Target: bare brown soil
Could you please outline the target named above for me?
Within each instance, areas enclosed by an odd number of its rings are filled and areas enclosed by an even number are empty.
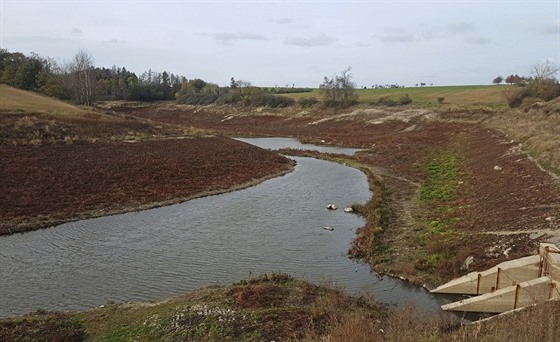
[[[361,108],[343,111],[293,112],[288,115],[284,112],[221,107],[198,108],[168,105],[170,106],[115,109],[127,114],[160,122],[215,130],[230,135],[291,136],[301,140],[365,148],[354,159],[375,173],[383,189],[383,206],[374,228],[361,233],[375,235],[371,245],[365,244],[360,254],[368,259],[377,271],[404,276],[414,282],[432,285],[467,272],[460,269],[463,259],[472,254],[476,261],[469,271],[487,268],[505,260],[534,253],[539,242],[552,235],[560,235],[560,183],[543,171],[505,135],[481,124],[438,119],[436,114],[421,110],[408,109],[399,111]],[[418,200],[418,189],[427,178],[427,166],[433,155],[451,150],[457,157],[461,179],[456,196],[447,203],[453,209],[452,234],[431,236],[428,242],[421,240],[427,225],[439,208],[422,205]],[[435,255],[445,258],[430,266],[428,258]],[[547,232],[535,239],[534,232]]]
[[[112,142],[28,145],[13,146],[0,144],[0,235],[42,227],[74,219],[108,214],[178,202],[195,197],[229,190],[233,188],[251,184],[268,177],[289,171],[291,167],[291,161],[275,153],[224,137],[195,137],[183,139],[151,140],[135,142]]]
[[[414,282],[434,285],[469,271],[484,269],[507,259],[534,253],[538,244],[551,236],[560,236],[560,184],[551,175],[542,170],[505,135],[480,123],[491,113],[467,114],[456,108],[447,115],[416,108],[395,108],[385,109],[360,106],[345,110],[323,109],[282,109],[268,110],[240,107],[196,107],[160,103],[153,105],[104,107],[108,114],[103,120],[92,119],[90,127],[58,119],[51,125],[45,124],[45,116],[3,116],[0,128],[13,135],[0,144],[2,229],[4,233],[48,225],[70,219],[130,210],[181,200],[225,189],[287,170],[287,161],[273,154],[223,138],[202,138],[150,141],[145,138],[178,135],[182,132],[212,132],[232,136],[292,136],[302,141],[364,148],[356,156],[348,158],[370,172],[378,198],[362,210],[367,219],[367,225],[358,231],[354,255],[367,259],[378,272],[402,275]],[[419,202],[418,190],[426,183],[430,160],[441,153],[452,153],[457,159],[459,178],[456,194],[445,203],[427,204]],[[51,135],[65,126],[79,138],[71,139],[72,144],[62,144],[64,131],[53,138],[42,138],[33,146],[18,141],[29,141],[29,134],[36,131]],[[431,223],[445,222],[448,233],[428,235]],[[476,260],[469,270],[461,270],[462,261],[471,254]],[[133,138],[143,140],[136,143],[126,143],[127,126]],[[111,126],[114,130],[108,135],[104,134]],[[21,137],[15,136],[22,131],[27,132]]]
[[[0,145],[31,145],[80,142],[88,141],[93,142],[103,140],[143,139],[150,138],[172,137],[186,134],[193,135],[194,131],[187,128],[179,128],[166,125],[155,125],[150,122],[120,115],[106,115],[99,113],[82,113],[78,115],[64,115],[45,113],[23,112],[2,112],[0,116]]]
[[[288,171],[292,163],[279,155],[223,137],[202,137],[201,133],[210,130],[226,135],[293,136],[303,141],[359,147],[365,149],[355,156],[327,156],[360,167],[367,173],[376,195],[367,203],[357,207],[366,219],[366,226],[359,228],[352,253],[369,261],[374,270],[406,277],[413,282],[433,285],[472,270],[481,270],[505,260],[533,253],[538,243],[552,237],[560,241],[560,184],[555,177],[538,167],[511,138],[482,124],[488,113],[477,113],[476,118],[460,109],[449,113],[432,113],[424,109],[377,109],[361,107],[343,111],[327,110],[304,111],[290,110],[261,111],[249,108],[217,107],[198,108],[169,104],[110,108],[119,124],[101,124],[93,118],[89,127],[71,123],[65,132],[59,119],[15,114],[12,119],[0,117],[0,233],[39,227],[68,220],[165,204],[211,193],[225,191]],[[266,340],[290,339],[342,341],[418,341],[554,340],[558,335],[558,302],[548,303],[517,313],[461,328],[455,320],[430,321],[411,310],[388,312],[360,299],[357,306],[340,296],[317,296],[318,287],[308,284],[290,291],[274,283],[249,281],[248,286],[227,287],[227,306],[234,305],[236,310],[252,310],[237,321],[243,329],[252,321]],[[143,332],[153,340],[166,336],[169,325],[184,335],[211,332],[224,334],[215,340],[225,340],[224,336],[237,336],[245,330],[230,330],[231,321],[188,315],[185,304],[172,310],[152,304],[112,306],[75,316],[63,314],[40,314],[0,322],[0,335],[8,339],[26,339],[74,340],[107,338],[108,334],[136,337]],[[451,154],[457,158],[457,192],[449,200],[426,204],[419,199],[419,192],[427,181],[430,162],[440,154]],[[425,235],[434,220],[448,221],[450,232]],[[199,132],[198,137],[182,139],[145,140],[177,135],[184,131]],[[475,264],[468,270],[461,270],[462,261],[469,255],[475,256]],[[207,293],[220,290],[213,288],[201,291],[200,301],[206,306],[212,299]],[[140,140],[126,143],[127,135]],[[116,126],[111,135],[104,132]],[[309,309],[300,306],[309,302]]]

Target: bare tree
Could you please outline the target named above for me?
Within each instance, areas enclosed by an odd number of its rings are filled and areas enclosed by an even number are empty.
[[[547,60],[541,63],[539,63],[534,66],[533,65],[532,73],[536,79],[542,80],[547,79],[556,79],[556,74],[560,71],[560,67],[554,63],[547,59]]]
[[[89,106],[93,104],[92,77],[94,67],[93,62],[93,58],[90,53],[85,50],[81,50],[77,52],[69,66],[70,71],[73,77],[76,100],[81,104],[87,105]]]
[[[335,74],[333,77],[324,77],[324,81],[320,86],[320,90],[326,105],[331,106],[348,106],[354,104],[356,101],[357,96],[355,90],[355,84],[352,80],[352,74],[350,73],[351,67],[346,68],[340,75]]]

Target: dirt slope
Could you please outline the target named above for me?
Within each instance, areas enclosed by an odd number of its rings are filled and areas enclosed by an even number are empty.
[[[383,216],[371,245],[363,251],[377,271],[404,276],[415,282],[433,285],[473,270],[491,266],[507,259],[534,253],[539,242],[560,234],[560,183],[542,170],[520,149],[518,144],[500,132],[481,124],[482,120],[446,119],[444,114],[416,108],[388,109],[361,107],[338,111],[328,110],[290,112],[220,107],[197,108],[185,106],[168,105],[159,107],[121,108],[115,109],[126,114],[161,122],[210,129],[231,135],[293,136],[305,141],[365,148],[354,159],[374,171],[385,188]],[[451,198],[423,203],[418,194],[427,186],[432,160],[449,155],[454,159],[455,186]],[[464,259],[472,254],[476,261],[469,270],[460,270]]]

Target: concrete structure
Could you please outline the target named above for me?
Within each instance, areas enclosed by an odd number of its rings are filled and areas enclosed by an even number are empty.
[[[442,306],[443,310],[478,312],[499,313],[550,300],[560,300],[560,249],[553,244],[541,244],[538,255],[526,257],[505,262],[483,272],[472,272],[462,277],[453,280],[433,290],[433,293],[467,294],[477,296]]]

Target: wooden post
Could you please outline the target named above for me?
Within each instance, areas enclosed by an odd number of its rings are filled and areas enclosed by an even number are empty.
[[[482,276],[479,272],[477,278],[477,286],[476,295],[479,295],[480,293],[480,284]]]
[[[548,246],[544,248],[544,252],[542,257],[543,261],[543,271],[541,275],[541,276],[545,276],[548,275],[548,258],[549,248]]]
[[[499,289],[500,277],[501,268],[498,267],[497,269],[496,284],[495,289],[497,290]]]
[[[543,276],[544,268],[544,254],[541,254],[540,258],[539,271],[538,278],[539,276],[539,278]]]
[[[516,286],[515,295],[514,308],[512,309],[516,309],[517,307],[518,302],[519,292],[521,286],[519,284],[517,285]]]

